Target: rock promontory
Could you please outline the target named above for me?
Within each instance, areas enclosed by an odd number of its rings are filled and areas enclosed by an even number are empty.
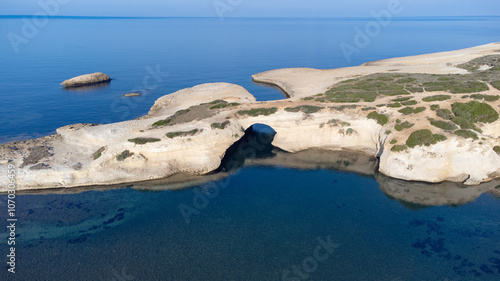
[[[289,99],[260,102],[241,86],[225,83],[204,84],[181,90],[158,99],[147,114],[134,120],[102,125],[88,124],[69,125],[58,129],[56,135],[43,138],[0,145],[0,173],[5,174],[15,166],[17,186],[20,190],[117,184],[161,179],[182,174],[197,176],[211,174],[219,168],[229,148],[241,140],[254,124],[269,125],[276,133],[272,141],[273,146],[289,153],[296,153],[308,150],[360,152],[378,159],[377,172],[396,179],[434,183],[451,182],[475,185],[500,178],[500,43],[494,43],[463,50],[379,61],[359,66],[332,70],[294,69],[274,70],[254,75],[254,80],[276,85],[288,93]],[[5,192],[9,178],[0,178],[0,192]],[[387,186],[387,190],[401,191],[399,187]],[[397,197],[406,198],[404,193]]]

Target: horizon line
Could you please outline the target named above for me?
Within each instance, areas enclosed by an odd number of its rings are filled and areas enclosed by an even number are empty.
[[[77,15],[79,16],[67,15],[57,15],[53,16],[47,15],[43,17],[54,18],[100,18],[133,19],[183,19],[181,18],[190,19],[218,19],[221,17],[207,16],[85,16]],[[283,16],[254,16],[240,17],[228,16],[223,19],[229,18],[230,19],[370,19],[374,17],[368,16],[337,17],[305,17],[297,16],[293,17]],[[455,15],[451,16],[450,15],[446,16],[406,16],[392,17],[392,19],[418,19],[447,18],[468,18],[491,17],[500,17],[500,15]],[[13,18],[36,17],[40,17],[40,15],[0,15],[0,18]]]

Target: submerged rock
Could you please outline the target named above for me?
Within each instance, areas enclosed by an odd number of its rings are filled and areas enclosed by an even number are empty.
[[[74,87],[78,87],[85,86],[102,83],[107,82],[109,82],[111,79],[108,75],[100,72],[96,72],[96,73],[81,75],[64,81],[59,85],[61,85],[67,88]]]
[[[127,97],[133,97],[142,95],[142,93],[138,92],[130,92],[132,93],[128,93],[123,96]]]

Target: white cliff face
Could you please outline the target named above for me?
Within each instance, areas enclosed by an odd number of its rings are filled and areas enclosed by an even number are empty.
[[[286,151],[295,152],[311,148],[333,150],[345,149],[376,154],[378,147],[378,132],[381,127],[372,120],[364,118],[358,120],[355,115],[336,112],[326,108],[314,114],[295,113],[287,112],[280,108],[277,113],[267,116],[248,117],[241,116],[228,120],[219,115],[202,120],[156,128],[150,125],[159,118],[150,118],[96,126],[67,126],[57,130],[60,137],[49,144],[53,147],[54,156],[39,160],[49,168],[32,170],[33,164],[18,170],[17,183],[19,189],[65,187],[125,183],[164,178],[179,173],[196,174],[206,174],[218,168],[227,149],[244,134],[243,130],[257,123],[267,124],[277,131],[273,144]],[[186,132],[195,129],[200,130],[195,135],[170,138],[164,135],[169,132]],[[161,141],[142,144],[134,144],[128,140],[137,137],[156,138]],[[132,156],[120,161],[116,157],[127,149]],[[212,123],[221,123],[226,121],[230,123],[223,129],[212,128]],[[11,163],[19,167],[23,162],[23,158],[19,154]],[[102,147],[102,156],[94,160],[92,155]],[[332,119],[344,122],[344,125],[328,124]],[[2,165],[1,169],[6,169],[8,165]]]
[[[418,146],[412,149],[400,152],[394,152],[390,151],[390,145],[385,149],[380,158],[380,172],[392,177],[409,180],[431,182],[440,182],[444,181],[461,182],[472,185],[491,180],[497,175],[500,170],[500,157],[489,145],[483,145],[455,137],[428,147],[424,146]]]
[[[324,109],[319,112],[311,114],[300,113],[293,113],[282,110],[270,116],[245,118],[238,121],[246,128],[257,123],[261,123],[269,126],[277,132],[272,144],[277,147],[289,152],[297,152],[309,149],[342,150],[344,149],[363,152],[372,155],[376,155],[378,148],[378,134],[382,127],[374,121],[361,116],[349,115],[333,111],[329,109]],[[332,123],[328,124],[333,119],[348,123],[350,125],[336,125]]]

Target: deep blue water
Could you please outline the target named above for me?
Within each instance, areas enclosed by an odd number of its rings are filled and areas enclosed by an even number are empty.
[[[213,183],[220,191],[192,188],[180,190],[146,191],[130,188],[94,190],[74,194],[18,195],[18,273],[12,277],[2,270],[0,280],[367,280],[497,280],[500,275],[500,200],[488,192],[449,206],[424,206],[394,199],[375,178],[330,169],[300,170],[282,167],[244,167],[228,178]],[[19,18],[0,18],[0,96],[0,142],[51,134],[59,127],[73,123],[105,123],[131,119],[146,114],[157,97],[206,82],[229,82],[242,85],[260,100],[281,99],[285,96],[276,89],[252,83],[250,75],[275,68],[298,67],[331,68],[356,65],[379,59],[458,49],[500,41],[500,17],[472,18],[396,19],[348,61],[339,47],[342,42],[353,44],[355,27],[363,28],[372,19],[195,19],[131,19],[53,18],[15,52],[7,37],[10,32],[22,35],[23,21]],[[96,71],[106,72],[114,79],[107,87],[83,91],[65,91],[59,85],[64,79]],[[328,238],[336,245],[332,253],[320,248],[321,261],[315,257],[315,250]],[[122,95],[133,90],[144,90],[144,95],[133,100]],[[409,183],[399,194],[420,190],[421,186]],[[7,254],[6,242],[0,242],[0,257]],[[180,209],[192,211],[188,224]],[[169,74],[154,78],[147,69]],[[475,194],[481,187],[470,187],[463,190]],[[1,195],[0,208],[5,208],[6,196]],[[0,221],[5,221],[5,212],[0,211]],[[423,193],[422,198],[435,195]],[[438,190],[444,186],[429,186]],[[281,276],[291,271],[287,279]]]

